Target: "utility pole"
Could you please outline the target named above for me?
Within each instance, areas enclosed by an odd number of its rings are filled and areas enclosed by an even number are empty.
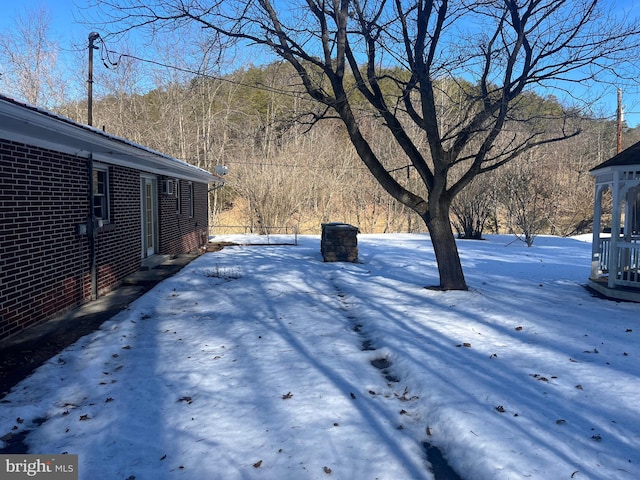
[[[88,37],[89,44],[88,46],[89,50],[88,55],[88,81],[87,79],[88,87],[88,112],[87,110],[88,118],[87,122],[90,127],[93,122],[93,54],[93,50],[99,48],[94,45],[94,42],[100,38],[99,34],[95,32],[91,32]]]
[[[623,118],[622,95],[622,90],[618,88],[617,93],[617,153],[620,153],[622,150],[622,128]]]

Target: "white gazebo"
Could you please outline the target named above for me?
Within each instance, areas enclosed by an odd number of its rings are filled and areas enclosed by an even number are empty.
[[[589,171],[596,179],[594,212],[591,274],[589,280],[590,287],[608,297],[623,300],[640,301],[640,142],[639,142]],[[604,198],[611,199],[610,216],[603,214],[603,202]],[[604,197],[606,191],[610,191],[610,196]]]

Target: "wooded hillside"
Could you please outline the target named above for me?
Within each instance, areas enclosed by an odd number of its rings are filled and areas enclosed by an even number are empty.
[[[149,82],[149,72],[134,57],[121,57],[116,68],[96,70],[98,87],[93,106],[94,126],[210,170],[216,165],[228,165],[227,186],[211,194],[213,233],[247,232],[270,233],[284,232],[319,233],[321,223],[341,220],[358,226],[362,232],[409,232],[425,230],[424,223],[416,214],[390,197],[376,182],[357,155],[340,122],[332,118],[315,121],[321,115],[320,107],[303,95],[299,80],[287,64],[278,62],[263,66],[250,66],[215,78],[162,68],[154,72],[150,87],[142,90],[141,85]],[[459,235],[474,238],[489,232],[514,232],[526,241],[542,233],[569,235],[589,230],[592,218],[593,184],[587,170],[616,154],[616,122],[577,114],[573,116],[583,132],[567,141],[541,146],[495,172],[480,176],[455,199],[452,220]],[[2,91],[85,124],[87,112],[86,101],[71,101],[73,85],[64,81],[53,47],[37,49],[46,61],[15,40],[24,36],[10,33],[0,37],[0,57],[5,67],[0,83]],[[387,169],[400,183],[420,185],[417,175],[387,131],[375,119],[374,114],[354,87],[352,92],[363,125],[373,133]],[[511,128],[519,134],[552,131],[563,127],[556,119],[563,106],[555,99],[527,92],[517,104],[531,132],[522,132],[522,122],[514,121]],[[444,127],[475,106],[461,103],[462,93],[476,87],[459,79],[439,84],[437,101]],[[26,33],[40,30],[46,40],[46,11],[30,18]],[[623,141],[625,147],[640,140],[640,128],[624,128]],[[77,73],[75,89],[82,89],[84,73]],[[428,147],[415,131],[416,142],[427,152]],[[382,86],[393,91],[391,82]]]
[[[94,103],[95,126],[210,170],[217,164],[228,165],[227,187],[212,193],[214,233],[254,231],[262,233],[298,230],[302,233],[318,233],[322,222],[344,221],[358,226],[362,232],[409,232],[423,230],[425,225],[412,212],[389,197],[372,178],[355,153],[339,123],[331,119],[314,122],[315,105],[293,93],[294,75],[284,64],[276,63],[267,66],[242,69],[220,79],[200,78],[184,83],[171,83],[143,95],[116,92]],[[582,130],[581,134],[566,141],[542,146],[502,169],[478,178],[457,198],[452,219],[460,235],[473,238],[484,232],[512,232],[525,237],[546,233],[569,235],[589,230],[592,218],[593,184],[587,170],[616,154],[616,122],[576,116]],[[539,120],[531,129],[560,128],[552,119],[554,109],[562,109],[557,100],[529,93],[520,101],[520,109],[538,112]],[[386,148],[386,166],[403,182],[412,182],[415,172],[405,164],[386,131],[376,132],[379,147]],[[456,115],[455,89],[470,87],[460,83],[441,86],[441,107],[445,115]],[[74,103],[61,112],[82,122],[83,105]],[[624,129],[624,146],[640,141],[640,129]],[[362,116],[374,115],[363,108]]]
[[[318,233],[322,222],[343,221],[357,225],[362,232],[408,232],[424,230],[424,223],[413,211],[391,198],[372,177],[353,148],[341,122],[330,117],[305,95],[299,78],[288,63],[276,62],[261,66],[249,66],[212,77],[194,71],[221,71],[220,60],[210,51],[201,30],[195,30],[188,44],[170,35],[155,40],[154,49],[163,54],[163,62],[148,62],[133,55],[111,53],[101,39],[99,58],[106,68],[95,68],[94,126],[210,170],[216,165],[228,165],[227,186],[211,193],[213,233],[252,231],[262,233],[298,230],[302,233]],[[561,142],[544,144],[529,151],[502,168],[475,178],[454,200],[451,219],[459,235],[476,239],[484,232],[513,232],[529,243],[539,233],[570,235],[591,229],[593,182],[587,171],[616,153],[616,123],[611,119],[599,119],[569,108],[542,91],[521,93],[496,149],[509,150],[504,140],[556,134],[578,128],[582,133]],[[86,123],[87,105],[83,99],[86,89],[86,45],[77,47],[77,66],[62,63],[59,56],[63,51],[50,33],[50,14],[43,8],[16,17],[15,28],[0,33],[0,91]],[[418,193],[421,189],[418,175],[367,101],[361,98],[355,83],[349,93],[360,123],[374,141],[384,167],[399,183]],[[436,83],[436,106],[442,132],[479,106],[465,103],[479,87],[456,77]],[[395,95],[405,72],[391,69],[380,77],[380,87]],[[418,149],[428,160],[429,148],[419,129],[407,130]],[[640,128],[623,128],[623,147],[640,141]]]

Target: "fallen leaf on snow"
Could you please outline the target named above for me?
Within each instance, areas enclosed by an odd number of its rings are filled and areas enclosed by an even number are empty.
[[[260,467],[262,464],[262,460],[260,460],[252,465],[254,466],[252,467],[256,468],[260,468]]]
[[[405,402],[420,399],[418,398],[420,397],[416,396],[407,397],[408,391],[408,387],[405,387],[404,391],[402,395],[399,395],[396,393],[393,394],[400,400]]]

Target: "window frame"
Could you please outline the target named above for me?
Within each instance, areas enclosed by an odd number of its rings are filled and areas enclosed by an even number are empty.
[[[109,167],[105,165],[94,163],[93,168],[93,211],[92,213],[96,219],[100,220],[104,223],[110,223],[111,219],[110,199],[110,174]]]
[[[175,179],[175,186],[174,184],[176,199],[176,211],[177,215],[182,213],[181,208],[182,210],[181,194],[180,179]]]

